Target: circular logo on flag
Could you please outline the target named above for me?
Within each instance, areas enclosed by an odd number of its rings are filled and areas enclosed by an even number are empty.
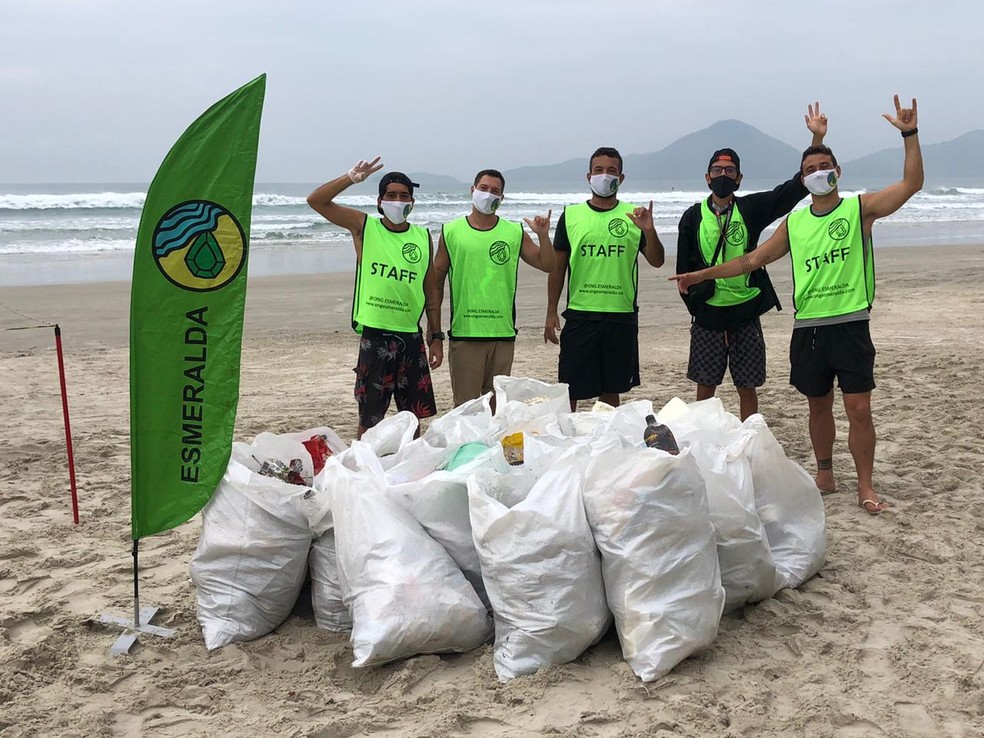
[[[158,268],[170,282],[183,289],[196,292],[206,292],[222,288],[237,276],[245,263],[245,237],[241,226],[234,216],[223,206],[204,200],[191,200],[173,207],[164,214],[156,225],[152,238],[152,253]]]
[[[503,265],[508,261],[509,255],[508,244],[504,241],[495,241],[490,247],[489,252],[490,259],[497,265]]]
[[[850,225],[847,219],[843,218],[838,218],[828,226],[828,235],[833,239],[838,241],[842,240],[848,236],[850,232]]]
[[[421,249],[417,244],[409,242],[404,244],[402,251],[402,255],[408,263],[415,264],[419,262],[421,258]]]
[[[625,221],[619,218],[615,218],[609,222],[608,227],[610,234],[616,237],[621,237],[626,235],[628,231],[628,227]]]

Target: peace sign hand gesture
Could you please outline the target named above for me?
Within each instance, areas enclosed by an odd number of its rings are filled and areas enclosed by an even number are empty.
[[[888,114],[882,116],[903,133],[917,129],[917,102],[915,98],[912,99],[911,108],[902,108],[900,102],[898,94],[894,96],[896,114],[894,117]]]
[[[653,201],[651,200],[648,207],[639,206],[635,207],[632,211],[627,214],[630,219],[641,231],[654,230],[653,213]]]
[[[808,129],[814,134],[822,138],[826,136],[828,123],[826,115],[820,112],[820,105],[818,101],[808,105],[808,114],[804,116],[805,122]]]
[[[347,173],[350,180],[354,183],[359,183],[363,181],[372,174],[382,169],[383,165],[380,161],[380,157],[376,156],[370,163],[360,159]]]
[[[523,219],[529,228],[538,236],[548,235],[552,216],[552,209],[549,209],[546,216],[538,215],[531,219],[527,218]]]

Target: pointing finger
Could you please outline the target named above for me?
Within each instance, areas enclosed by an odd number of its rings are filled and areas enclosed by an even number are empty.
[[[901,112],[901,106],[898,94],[894,94],[894,101],[895,107],[897,112]]]

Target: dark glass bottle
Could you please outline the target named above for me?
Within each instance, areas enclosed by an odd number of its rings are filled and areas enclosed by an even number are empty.
[[[673,455],[679,455],[679,449],[674,436],[670,428],[665,425],[658,422],[654,415],[648,415],[646,418],[647,425],[644,433],[644,443],[648,447],[661,449]]]

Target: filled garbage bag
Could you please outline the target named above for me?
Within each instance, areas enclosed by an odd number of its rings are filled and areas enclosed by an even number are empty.
[[[608,437],[594,444],[585,474],[582,494],[589,523],[602,556],[602,568],[608,604],[613,614],[624,657],[638,677],[648,682],[660,678],[687,656],[709,645],[715,638],[726,595],[721,584],[714,529],[710,521],[704,482],[692,455],[685,450],[675,457],[659,449],[624,449],[619,438]]]
[[[473,535],[481,559],[483,575],[495,618],[494,667],[501,680],[536,672],[540,667],[572,661],[601,638],[611,625],[601,572],[601,561],[581,502],[580,493],[585,457],[576,449],[561,456],[538,480],[525,471],[476,474],[467,479]]]

